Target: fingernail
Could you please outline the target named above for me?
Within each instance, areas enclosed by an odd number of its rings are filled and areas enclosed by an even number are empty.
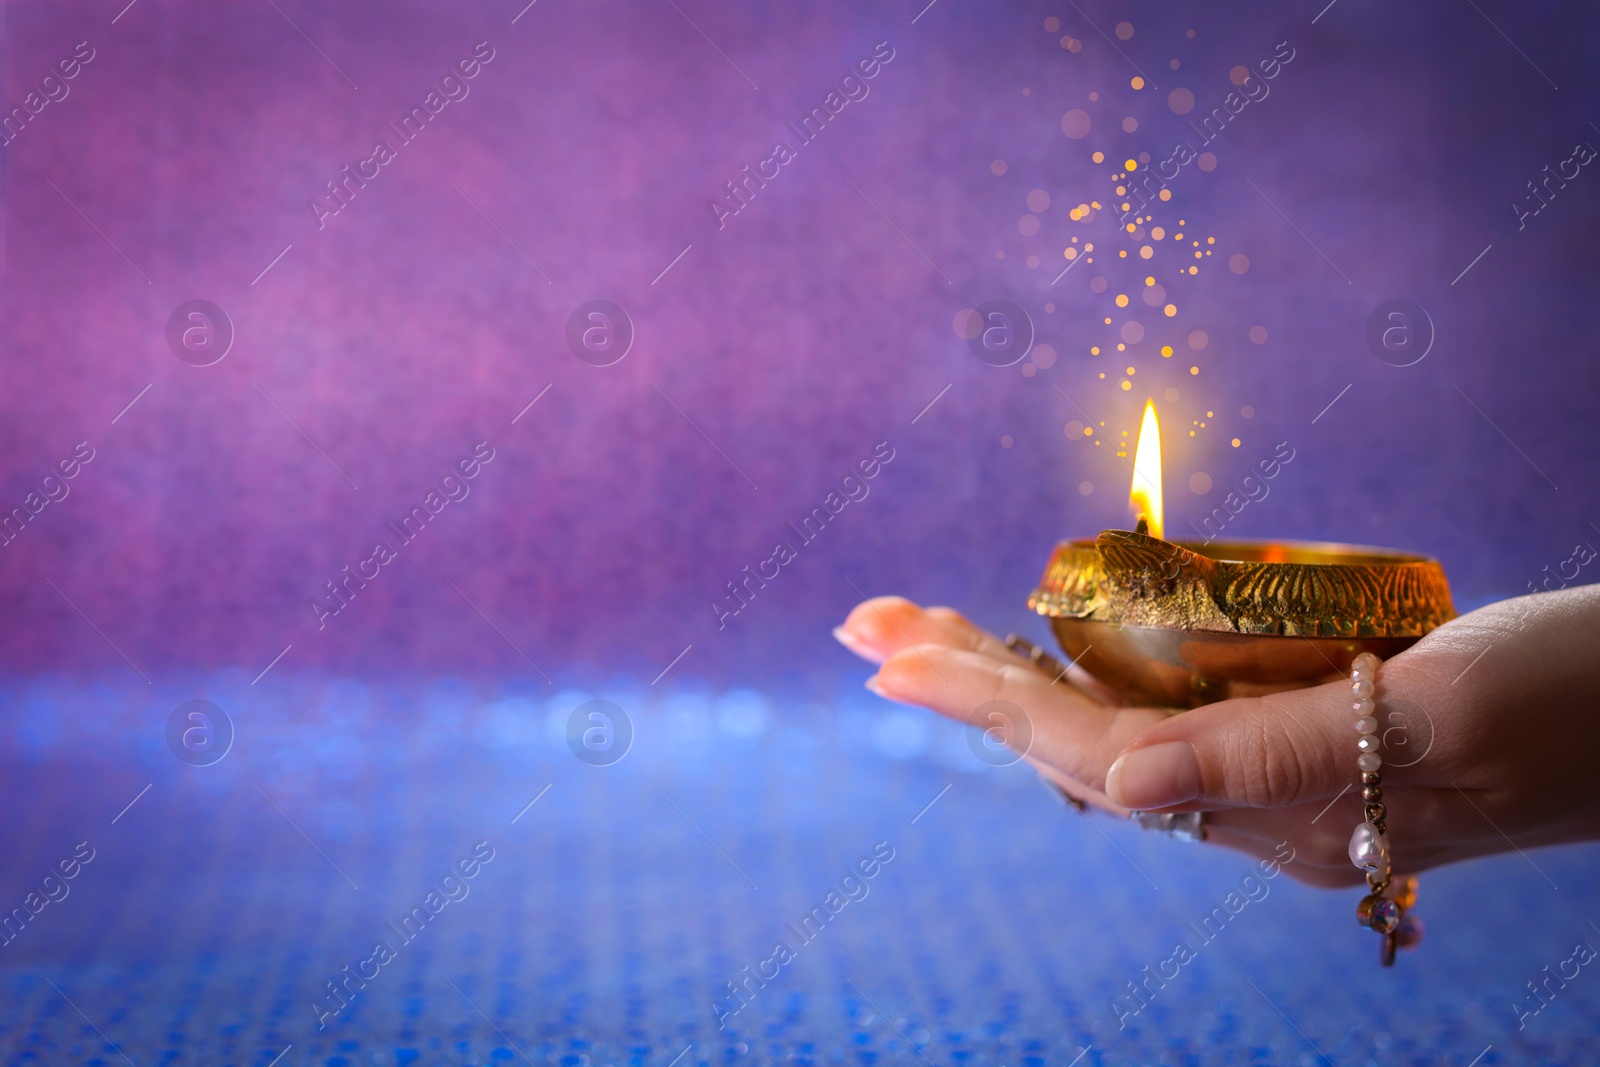
[[[1188,802],[1200,795],[1201,777],[1195,750],[1188,741],[1172,741],[1137,749],[1120,756],[1107,772],[1107,795],[1118,804],[1134,810],[1153,810]]]
[[[871,649],[854,634],[840,625],[832,630],[832,634],[839,643],[853,653],[863,658],[871,659],[875,658]]]
[[[879,682],[878,677],[875,675],[868,678],[864,684],[865,688],[881,698],[889,699],[886,693]]]

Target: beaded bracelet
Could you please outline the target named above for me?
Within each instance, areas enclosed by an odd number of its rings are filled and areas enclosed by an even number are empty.
[[[1422,925],[1408,913],[1416,901],[1417,879],[1411,876],[1393,877],[1381,780],[1381,744],[1376,713],[1375,685],[1380,661],[1374,654],[1363,652],[1352,663],[1351,683],[1359,752],[1357,764],[1361,774],[1365,819],[1353,832],[1349,845],[1349,857],[1354,865],[1365,872],[1370,893],[1358,903],[1357,922],[1383,936],[1379,959],[1385,967],[1392,966],[1397,948],[1413,948],[1421,939]]]

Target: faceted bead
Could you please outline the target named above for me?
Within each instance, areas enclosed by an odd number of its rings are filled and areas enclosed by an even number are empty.
[[[1364,734],[1357,741],[1357,749],[1363,753],[1379,751],[1380,741],[1378,737],[1372,734]]]
[[[1421,921],[1411,916],[1406,916],[1400,920],[1395,932],[1395,939],[1397,946],[1402,949],[1408,949],[1415,948],[1422,938],[1424,930]]]
[[[1372,734],[1376,732],[1378,723],[1375,718],[1370,716],[1364,716],[1356,720],[1355,728],[1359,734]]]
[[[1391,886],[1390,893],[1403,912],[1413,907],[1417,898],[1418,881],[1416,877],[1408,875],[1396,878]]]
[[[1379,665],[1379,659],[1373,654],[1369,652],[1364,652],[1355,657],[1352,666],[1364,673],[1375,673]]]
[[[1394,930],[1399,924],[1401,920],[1401,912],[1395,902],[1386,898],[1381,898],[1372,906],[1370,922],[1371,927],[1381,933],[1388,933]]]
[[[1364,677],[1352,683],[1352,692],[1357,699],[1369,699],[1373,697],[1374,693],[1374,683],[1370,680]]]
[[[1360,755],[1357,760],[1358,767],[1361,771],[1370,773],[1378,771],[1382,765],[1382,761],[1380,756],[1373,752],[1368,752]]]
[[[1352,709],[1356,715],[1363,717],[1370,717],[1375,715],[1376,707],[1376,703],[1370,698],[1363,698],[1352,701]]]
[[[1355,828],[1349,843],[1348,854],[1352,862],[1357,868],[1370,872],[1379,872],[1386,876],[1388,865],[1388,840],[1371,822],[1364,822]]]

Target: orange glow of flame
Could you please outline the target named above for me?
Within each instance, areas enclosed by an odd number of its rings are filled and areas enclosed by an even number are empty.
[[[1160,435],[1154,401],[1147,400],[1137,444],[1134,462],[1134,473],[1130,495],[1130,503],[1137,516],[1146,520],[1149,534],[1157,538],[1163,537],[1163,507]]]

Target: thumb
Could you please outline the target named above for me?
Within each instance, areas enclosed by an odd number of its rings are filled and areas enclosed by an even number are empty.
[[[1108,769],[1105,791],[1114,803],[1135,810],[1210,810],[1241,807],[1280,808],[1332,797],[1357,779],[1358,738],[1349,681],[1340,681],[1314,688],[1221,702],[1178,714],[1137,735]]]

